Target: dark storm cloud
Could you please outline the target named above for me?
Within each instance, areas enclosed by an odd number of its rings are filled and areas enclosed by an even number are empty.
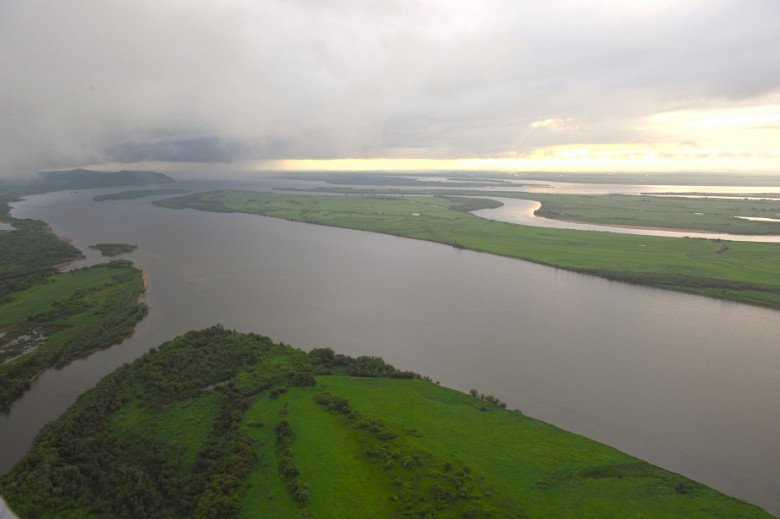
[[[239,144],[228,142],[216,137],[152,141],[129,143],[120,142],[112,149],[108,151],[109,160],[113,162],[120,162],[131,163],[143,161],[178,162],[202,162],[206,163],[225,162],[232,162],[246,155],[249,150]]]
[[[581,142],[622,142],[645,139],[635,127],[641,118],[667,110],[707,109],[746,103],[780,93],[780,4],[774,0],[667,2],[359,1],[178,2],[162,0],[45,2],[38,0],[8,0],[0,4],[0,176],[99,162],[144,160],[222,162],[253,159],[367,157],[487,157],[512,152],[522,154],[541,146]],[[548,119],[568,121],[565,125],[531,125]]]

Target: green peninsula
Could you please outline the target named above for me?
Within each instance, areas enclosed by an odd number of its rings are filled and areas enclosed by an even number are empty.
[[[224,212],[244,212],[310,223],[378,232],[448,244],[455,247],[503,255],[615,280],[689,292],[776,308],[780,308],[780,244],[646,236],[600,232],[530,227],[484,219],[467,212],[476,209],[495,206],[495,201],[485,199],[426,195],[411,196],[393,195],[297,195],[240,191],[218,191],[156,201],[158,206]]]
[[[20,517],[161,518],[388,518],[423,517],[454,518],[580,518],[585,517],[648,518],[769,518],[765,511],[604,445],[503,408],[495,398],[472,396],[439,386],[411,372],[399,371],[376,357],[348,357],[320,347],[307,353],[256,334],[243,334],[217,327],[190,332],[115,370],[39,433],[30,452],[0,479],[0,492]]]
[[[7,203],[1,203],[0,220],[9,223],[13,230],[0,232],[0,409],[25,392],[31,381],[47,368],[64,366],[72,361],[119,342],[131,334],[136,323],[146,315],[147,307],[140,299],[145,290],[142,272],[128,261],[117,260],[87,268],[60,273],[56,267],[83,256],[78,249],[54,235],[44,221],[11,217]]]

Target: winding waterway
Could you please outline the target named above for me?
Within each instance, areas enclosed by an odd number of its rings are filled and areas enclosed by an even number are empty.
[[[149,314],[128,341],[59,370],[46,372],[0,421],[0,471],[5,471],[26,452],[38,428],[62,412],[82,392],[119,365],[188,330],[221,322],[225,327],[257,332],[305,349],[326,346],[350,355],[379,355],[401,369],[412,369],[463,391],[475,388],[535,417],[598,440],[780,514],[780,398],[780,312],[742,304],[613,282],[516,260],[420,241],[249,215],[167,210],[135,200],[93,202],[92,196],[121,189],[35,195],[13,206],[14,217],[44,219],[88,256],[84,264],[103,260],[88,245],[115,241],[139,244],[139,249],[126,257],[143,266],[150,280]],[[201,190],[224,186],[200,183],[182,187]],[[272,188],[266,184],[225,187]]]
[[[692,231],[647,229],[571,222],[540,217],[534,214],[541,206],[541,202],[530,200],[499,197],[488,197],[494,200],[500,201],[503,205],[497,208],[472,211],[475,215],[489,219],[529,226],[551,228],[583,230],[642,235],[662,236],[680,238],[686,237],[772,243],[780,243],[780,235],[745,235]]]

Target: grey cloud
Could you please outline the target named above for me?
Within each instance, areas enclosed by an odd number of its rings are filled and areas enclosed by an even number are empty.
[[[662,110],[698,108],[751,99],[780,91],[780,40],[777,36],[780,4],[772,0],[690,2],[641,2],[645,10],[626,9],[634,3],[555,1],[545,2],[353,1],[176,2],[165,0],[43,2],[39,0],[8,0],[0,5],[0,176],[107,161],[137,160],[223,162],[248,159],[420,156],[430,158],[483,157],[555,144],[641,140],[635,121]],[[529,127],[535,120],[571,119],[571,132]]]
[[[113,162],[120,162],[131,163],[143,161],[176,162],[203,162],[207,163],[222,162],[232,162],[241,160],[249,151],[246,147],[234,142],[228,142],[218,137],[203,137],[199,138],[149,141],[134,143],[120,142],[115,147],[108,151],[109,160]]]

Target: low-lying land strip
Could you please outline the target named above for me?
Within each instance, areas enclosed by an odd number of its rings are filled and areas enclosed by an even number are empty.
[[[121,200],[134,199],[160,195],[169,195],[180,194],[188,192],[187,190],[173,189],[159,189],[155,190],[130,190],[114,193],[94,196],[93,201]]]
[[[531,199],[541,202],[543,206],[534,214],[547,218],[605,225],[620,225],[653,228],[693,230],[719,233],[757,235],[780,235],[780,200],[757,200],[650,196],[620,195],[556,195],[533,193],[513,194],[508,197]],[[778,219],[776,222],[744,219],[748,217]]]
[[[113,372],[40,432],[27,456],[0,480],[0,492],[22,517],[232,518],[267,517],[281,518],[526,517],[580,518],[601,516],[660,518],[691,517],[728,518],[771,517],[766,512],[596,442],[500,407],[494,398],[470,396],[435,384],[409,372],[400,372],[377,357],[352,358],[321,348],[306,353],[255,334],[240,334],[217,326],[179,337]]]
[[[239,191],[220,191],[162,200],[154,203],[168,208],[190,208],[210,211],[251,213],[311,223],[378,232],[448,244],[457,247],[498,254],[622,281],[666,288],[780,308],[780,244],[695,239],[682,239],[636,235],[529,227],[483,219],[468,213],[495,201],[459,197],[382,195],[370,196],[296,195]]]

